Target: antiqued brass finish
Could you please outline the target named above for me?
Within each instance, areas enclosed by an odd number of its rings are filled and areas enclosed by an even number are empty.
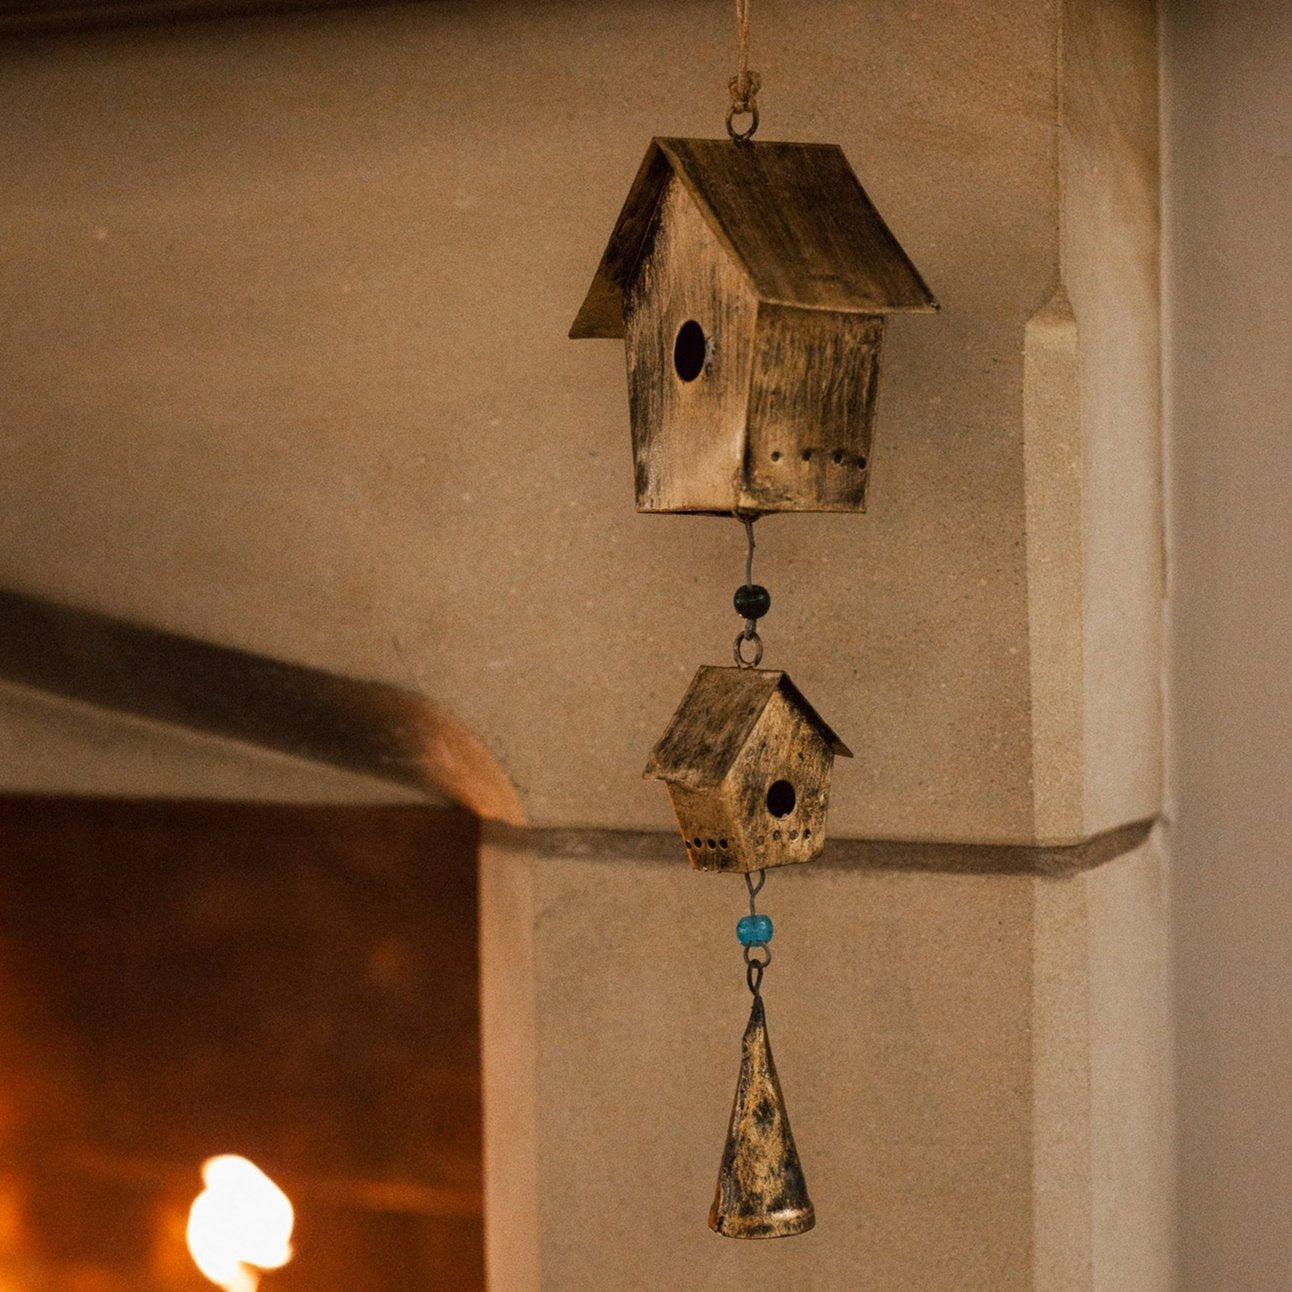
[[[692,866],[700,870],[744,873],[812,860],[823,848],[833,758],[852,754],[783,672],[751,668],[704,666],[698,671],[666,731],[649,758],[645,776],[665,780]]]
[[[708,1225],[723,1236],[742,1238],[768,1238],[797,1235],[813,1228],[816,1216],[808,1194],[771,1052],[762,997],[756,994],[742,1042],[742,1060],[730,1127]]]
[[[852,512],[865,510],[882,341],[888,315],[936,311],[933,295],[871,202],[837,144],[661,138],[652,141],[570,336],[625,339],[637,506],[642,512],[741,514],[806,511]]]

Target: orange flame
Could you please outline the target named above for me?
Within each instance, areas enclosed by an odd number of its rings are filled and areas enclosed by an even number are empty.
[[[194,1201],[188,1218],[187,1239],[189,1250],[201,1274],[227,1292],[256,1292],[262,1271],[278,1269],[287,1264],[293,1255],[290,1240],[294,1224],[294,1212],[289,1199],[271,1179],[247,1159],[226,1154],[208,1160],[201,1169],[205,1190]]]

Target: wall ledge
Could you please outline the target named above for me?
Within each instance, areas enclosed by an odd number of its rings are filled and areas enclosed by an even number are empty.
[[[378,682],[355,679],[10,590],[0,589],[0,679],[108,710],[240,742],[374,778],[425,794],[432,802],[457,801],[483,818],[519,824],[525,819],[516,789],[483,743],[453,715],[414,691]]]
[[[446,712],[413,691],[337,675],[0,588],[0,678],[104,708],[244,742],[371,776],[434,796],[446,795],[482,816],[494,845],[548,856],[674,863],[682,858],[675,831],[524,826],[519,797],[482,743]],[[1065,876],[1087,871],[1140,846],[1154,823],[1146,818],[1067,843],[1003,844],[831,837],[821,864],[870,869],[956,874]]]
[[[1009,875],[1062,878],[1086,872],[1135,850],[1146,840],[1157,819],[1129,823],[1072,843],[1028,845],[830,838],[818,866],[951,874]],[[539,857],[680,864],[686,857],[676,832],[591,828],[519,828],[486,822],[484,833],[493,848],[530,852]],[[803,868],[787,866],[786,873],[798,872]]]

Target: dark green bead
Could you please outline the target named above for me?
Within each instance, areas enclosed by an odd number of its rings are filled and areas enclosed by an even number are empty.
[[[771,605],[771,597],[767,589],[760,585],[741,585],[735,592],[733,602],[736,612],[744,619],[759,619],[767,614]]]

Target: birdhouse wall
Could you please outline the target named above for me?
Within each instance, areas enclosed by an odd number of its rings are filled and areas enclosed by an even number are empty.
[[[724,785],[731,793],[740,830],[740,855],[755,858],[747,870],[807,862],[820,854],[825,840],[827,811],[834,754],[820,732],[778,691],[770,700]]]
[[[692,867],[697,870],[710,871],[742,872],[759,868],[757,864],[749,864],[751,859],[743,845],[734,794],[725,785],[699,790],[689,789],[677,783],[668,783],[668,790]]]
[[[758,315],[749,406],[741,508],[754,511],[863,511],[870,463],[871,439],[884,320],[880,315],[854,315],[763,304]]]
[[[778,692],[768,703],[735,764],[720,785],[695,789],[669,781],[669,794],[692,866],[696,870],[741,873],[809,861],[822,852],[834,755],[818,730]]]
[[[757,305],[748,284],[676,177],[665,188],[640,268],[625,301],[625,338],[632,428],[637,509],[646,512],[731,512],[737,508]],[[674,358],[681,328],[692,321],[704,332],[704,360],[700,372],[687,380]]]

